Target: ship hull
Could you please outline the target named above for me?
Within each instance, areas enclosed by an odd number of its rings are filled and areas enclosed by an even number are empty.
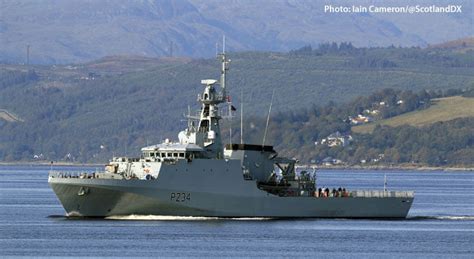
[[[115,215],[158,215],[181,216],[234,217],[260,217],[293,218],[303,217],[320,218],[406,218],[414,197],[338,197],[322,198],[297,196],[293,197],[280,197],[258,189],[255,182],[248,181],[247,191],[240,188],[240,192],[233,192],[231,187],[207,190],[201,186],[197,188],[169,188],[169,184],[162,184],[158,181],[102,179],[50,178],[49,183],[69,216],[98,217],[105,217]]]

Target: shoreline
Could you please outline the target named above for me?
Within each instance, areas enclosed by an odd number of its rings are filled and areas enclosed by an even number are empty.
[[[33,161],[35,162],[30,161],[26,161],[8,162],[4,162],[0,161],[0,166],[47,166],[51,166],[51,162],[43,161]],[[101,167],[105,167],[105,164],[99,163],[83,163],[63,162],[53,162],[52,166],[61,166],[82,167],[95,167],[99,166]]]
[[[367,166],[353,165],[355,166],[332,165],[334,166],[314,165],[301,165],[297,168],[311,168],[329,170],[404,170],[409,171],[407,170],[424,171],[460,171],[469,172],[474,171],[474,168],[470,167],[442,167],[426,166],[404,165],[395,165],[391,166],[387,165]]]
[[[435,167],[427,166],[405,165],[373,165],[369,166],[353,165],[355,166],[337,165],[328,166],[320,165],[308,165],[304,164],[302,165],[297,165],[296,168],[306,168],[310,169],[314,167],[315,169],[334,170],[404,170],[427,171],[462,171],[469,172],[474,171],[474,167]],[[20,166],[24,165],[35,166],[51,166],[51,163],[47,161],[27,161],[5,162],[0,161],[0,166]],[[53,166],[89,167],[104,167],[106,163],[84,163],[62,162],[54,162]]]

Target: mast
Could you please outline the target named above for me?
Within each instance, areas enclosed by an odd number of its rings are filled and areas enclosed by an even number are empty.
[[[240,129],[241,127],[240,136],[240,141],[242,145],[243,143],[243,109],[244,105],[243,100],[243,88],[241,88],[241,105],[240,118],[241,116],[240,121]]]
[[[270,115],[272,107],[274,95],[275,90],[273,89],[271,100],[271,102],[269,108],[268,114],[267,116],[266,125],[265,129],[262,143],[262,148],[265,144],[266,136],[268,127],[269,125]]]
[[[222,88],[222,93],[225,98],[226,95],[226,71],[228,70],[228,66],[227,66],[230,61],[226,59],[225,48],[225,36],[223,36],[223,46],[222,53],[218,55],[220,59],[221,63],[221,71],[220,84]]]
[[[219,111],[219,104],[226,102],[228,99],[226,91],[226,73],[230,60],[227,59],[225,53],[225,37],[223,43],[223,52],[217,56],[221,63],[221,71],[220,80],[209,79],[201,80],[201,84],[205,87],[203,93],[198,95],[198,100],[201,104],[201,109],[199,117],[199,124],[196,130],[188,130],[184,132],[183,142],[196,144],[202,147],[206,150],[206,157],[221,159],[223,158],[223,147],[219,121],[222,117]],[[221,87],[217,87],[218,84]]]
[[[199,116],[192,116],[188,107],[188,128],[179,134],[180,143],[185,144],[195,144],[201,147],[205,150],[205,157],[213,159],[220,159],[224,158],[223,147],[219,120],[223,118],[219,111],[219,104],[223,103],[227,101],[229,106],[229,112],[230,118],[232,108],[230,100],[226,92],[226,73],[230,60],[227,59],[225,53],[225,37],[223,40],[223,52],[217,55],[218,60],[221,62],[221,71],[220,80],[210,79],[201,80],[201,84],[205,87],[203,93],[198,95],[197,101],[201,103],[201,108]],[[198,120],[198,124],[196,128],[192,120]],[[232,136],[232,132],[230,132],[230,139]]]

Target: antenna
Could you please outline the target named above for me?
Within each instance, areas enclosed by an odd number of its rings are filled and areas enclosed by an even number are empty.
[[[266,146],[265,145],[266,136],[269,123],[271,110],[272,108],[273,101],[275,90],[274,88],[273,90],[271,100],[267,117],[266,125],[263,138],[262,147]]]
[[[243,97],[243,88],[241,88],[241,102],[240,121],[241,132],[240,133],[240,141],[242,145],[243,143],[243,110],[244,106]]]
[[[222,53],[225,54],[225,49],[226,39],[224,34],[223,37],[223,49]]]
[[[188,107],[188,112],[187,116],[188,120],[188,127],[191,131],[191,126],[190,128],[191,124],[191,120],[190,115],[191,117],[191,112],[190,105],[188,105],[187,109]]]
[[[222,87],[223,91],[223,93],[222,93],[225,99],[226,93],[226,70],[228,70],[228,66],[227,66],[230,61],[230,59],[228,60],[226,59],[225,50],[225,36],[223,36],[223,51],[219,56],[218,54],[218,59],[219,57],[222,64],[221,72],[220,85]]]
[[[388,191],[387,190],[387,178],[385,173],[384,175],[384,192]]]
[[[232,117],[233,119],[232,112],[232,104],[230,96],[227,96],[226,99],[227,99],[228,109],[229,125],[229,135],[230,133],[229,140],[229,144],[232,145]]]

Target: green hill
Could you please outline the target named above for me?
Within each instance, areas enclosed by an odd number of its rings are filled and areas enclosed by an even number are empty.
[[[440,93],[433,93],[421,92],[415,95],[410,91],[395,91],[391,89],[385,89],[367,96],[359,97],[348,103],[340,104],[334,104],[302,110],[297,112],[279,113],[273,117],[267,135],[273,142],[280,154],[297,158],[301,161],[320,163],[325,160],[347,165],[382,165],[439,166],[472,167],[474,163],[474,119],[472,105],[474,99],[456,96],[438,99],[442,96],[448,97],[457,91],[451,90]],[[347,117],[352,114],[356,114],[368,107],[379,104],[383,99],[387,106],[382,107],[379,114],[380,118],[405,118],[405,120],[396,124],[376,126],[370,134],[351,132],[351,127]],[[261,143],[266,120],[262,118],[247,118],[246,122],[252,126],[244,126],[245,140],[254,143]],[[461,91],[464,96],[472,96],[473,90]],[[399,99],[404,100],[403,104],[397,105]],[[400,116],[388,117],[391,115],[404,114]]]
[[[0,120],[0,160],[16,160],[29,159],[40,152],[48,159],[62,159],[69,153],[80,161],[104,161],[114,154],[135,154],[145,144],[159,142],[165,138],[175,139],[179,130],[185,127],[183,116],[189,104],[194,110],[199,108],[196,103],[196,95],[201,92],[200,79],[219,78],[219,63],[214,59],[157,59],[121,56],[105,58],[91,63],[54,66],[40,66],[0,65],[0,107],[16,114],[26,122],[12,123]],[[275,88],[275,99],[272,112],[296,112],[317,105],[346,102],[360,96],[366,96],[375,91],[386,88],[417,91],[424,89],[434,91],[470,88],[474,83],[474,77],[472,73],[474,52],[459,53],[448,50],[409,48],[355,48],[350,44],[334,44],[324,45],[319,49],[304,48],[287,53],[258,52],[232,53],[228,56],[232,59],[228,79],[229,91],[236,107],[240,107],[239,92],[244,91],[245,113],[264,117],[269,105],[271,93]],[[275,137],[267,139],[271,144],[288,143],[293,141],[289,136],[284,139]]]
[[[402,125],[423,126],[437,122],[443,121],[447,121],[459,118],[468,117],[474,117],[474,98],[468,98],[457,96],[444,98],[434,99],[431,106],[425,110],[411,112],[387,119],[364,125],[352,127],[352,131],[356,133],[371,133],[377,125],[382,125],[394,127],[400,126]]]

